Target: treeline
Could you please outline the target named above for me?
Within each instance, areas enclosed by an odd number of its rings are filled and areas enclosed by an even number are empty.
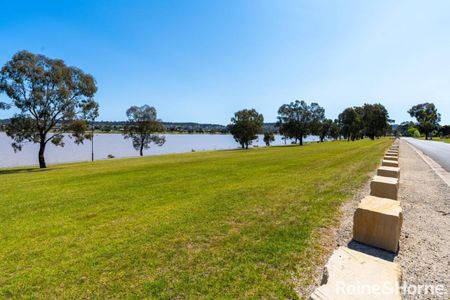
[[[274,125],[275,131],[264,131],[264,140],[268,146],[273,139],[274,132],[282,135],[285,140],[290,139],[294,144],[298,143],[303,146],[303,138],[311,135],[318,136],[322,142],[326,139],[339,139],[343,138],[349,141],[354,141],[366,137],[373,139],[386,135],[391,128],[390,124],[394,121],[389,119],[389,115],[387,110],[382,104],[365,104],[360,107],[351,107],[347,108],[339,115],[338,119],[333,120],[325,118],[325,109],[317,103],[309,103],[297,100],[283,105],[278,109],[278,121]],[[263,132],[263,126],[264,116],[253,109],[245,109],[235,113],[228,128],[235,139],[242,147],[247,149],[257,137],[257,134]]]
[[[161,122],[164,126],[164,131],[170,133],[208,133],[212,134],[219,133],[228,133],[227,127],[222,125],[216,124],[206,124],[191,122]],[[125,124],[126,126],[127,121],[99,121],[94,123],[96,130],[103,132],[119,132],[123,131]]]
[[[218,124],[199,123],[193,122],[162,122],[164,126],[164,132],[169,133],[201,134],[229,134],[229,130],[227,126]],[[105,133],[122,133],[127,121],[94,121],[93,126],[96,132]],[[276,123],[263,123],[263,131],[267,131],[276,132]],[[11,119],[0,119],[0,131],[6,131],[7,125],[10,124]],[[58,127],[59,123],[55,126]]]
[[[164,132],[169,133],[199,134],[230,134],[229,130],[227,126],[216,124],[199,123],[191,122],[162,122],[164,126]],[[122,133],[125,125],[127,121],[94,121],[93,126],[96,132],[103,133]],[[263,132],[267,131],[276,132],[276,123],[263,123]],[[11,119],[0,119],[0,132],[4,132],[11,121]],[[58,124],[55,126],[58,127]]]
[[[0,69],[0,93],[4,93],[11,99],[11,103],[0,103],[0,109],[8,109],[14,107],[18,112],[3,125],[6,133],[11,139],[14,151],[20,151],[25,143],[39,143],[38,160],[41,168],[46,168],[45,150],[48,143],[63,147],[65,135],[69,135],[76,144],[82,143],[86,139],[91,141],[92,149],[92,160],[94,160],[94,134],[96,130],[118,130],[128,139],[132,141],[133,147],[143,155],[143,150],[149,148],[151,144],[162,146],[166,139],[160,133],[185,130],[188,126],[188,131],[213,130],[224,133],[230,132],[241,147],[246,148],[257,138],[257,134],[264,133],[264,140],[267,146],[273,141],[276,133],[281,134],[285,140],[291,140],[302,145],[304,138],[310,135],[320,136],[320,140],[345,138],[352,141],[366,137],[373,139],[386,134],[389,128],[389,114],[382,104],[365,104],[361,107],[351,107],[344,110],[336,120],[326,119],[325,109],[317,103],[308,103],[298,100],[281,106],[278,110],[277,122],[264,124],[264,117],[253,109],[246,109],[236,112],[228,126],[214,125],[201,126],[194,123],[164,123],[157,117],[156,108],[147,105],[130,107],[126,113],[128,120],[124,122],[96,122],[99,115],[99,106],[94,97],[97,91],[96,81],[93,76],[84,72],[79,68],[68,66],[61,59],[54,59],[24,51],[19,51]]]

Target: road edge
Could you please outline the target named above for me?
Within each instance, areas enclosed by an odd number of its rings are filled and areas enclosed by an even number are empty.
[[[415,147],[405,139],[404,140],[408,145],[412,149],[416,152],[435,173],[450,187],[450,173],[443,169],[442,166],[435,161],[424,153]]]

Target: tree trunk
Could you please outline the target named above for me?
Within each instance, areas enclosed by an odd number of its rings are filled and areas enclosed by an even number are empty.
[[[143,149],[144,145],[145,144],[141,143],[140,148],[140,156],[143,156]]]
[[[38,156],[39,164],[40,168],[46,168],[46,164],[44,155],[45,151],[46,144],[45,141],[45,136],[44,139],[41,140],[40,145]]]
[[[92,136],[91,147],[91,160],[93,163],[94,159],[94,139]]]
[[[245,149],[248,149],[248,143],[245,143]]]
[[[324,137],[321,136],[320,138],[320,142],[323,142],[324,141]]]
[[[303,136],[304,135],[300,136],[299,140],[300,142],[300,146],[304,145],[303,144]]]

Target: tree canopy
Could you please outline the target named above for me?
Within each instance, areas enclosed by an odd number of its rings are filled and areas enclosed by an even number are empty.
[[[64,146],[63,132],[68,132],[74,137],[76,142],[82,142],[84,138],[83,132],[86,128],[83,124],[83,113],[86,109],[85,104],[92,101],[97,89],[94,78],[90,75],[75,67],[67,66],[61,59],[51,59],[43,55],[34,54],[27,51],[19,51],[3,67],[0,72],[0,88],[12,101],[12,105],[18,109],[19,113],[13,116],[10,123],[7,127],[6,133],[13,139],[12,145],[15,151],[20,151],[24,142],[39,143],[39,149],[38,158],[41,169],[46,167],[44,154],[47,143],[51,142],[57,146]]]
[[[450,136],[450,125],[445,125],[441,127],[439,131],[442,136],[445,137]]]
[[[330,119],[324,119],[320,124],[319,133],[319,137],[321,142],[323,142],[325,138],[330,137],[331,137],[331,132],[333,124],[333,121]]]
[[[242,148],[248,149],[248,146],[251,145],[253,140],[257,139],[257,134],[261,132],[264,120],[263,115],[258,113],[255,109],[244,109],[235,113],[231,119],[231,123],[228,127],[236,142],[240,144]]]
[[[338,118],[341,125],[341,132],[344,137],[348,140],[354,141],[361,133],[362,123],[361,116],[354,107],[349,107],[344,110],[339,116]]]
[[[141,157],[144,149],[149,149],[152,143],[158,146],[162,146],[165,142],[165,137],[157,133],[164,132],[164,127],[161,120],[157,118],[157,113],[155,108],[147,105],[140,106],[142,107],[133,106],[128,109],[126,113],[128,120],[123,131],[125,139],[131,139],[134,148],[139,151]]]
[[[303,138],[311,134],[319,134],[321,122],[325,119],[325,112],[323,108],[316,103],[312,103],[309,105],[304,101],[295,100],[295,101],[281,106],[278,111],[278,120],[277,124],[279,128],[280,134],[299,141],[300,145],[303,145]]]
[[[265,133],[264,131],[264,135],[263,139],[267,147],[270,146],[271,143],[275,141],[275,136],[273,132],[270,132],[266,131]]]
[[[419,131],[425,134],[425,138],[428,139],[428,138],[432,139],[432,132],[439,129],[439,122],[441,121],[441,117],[437,110],[437,109],[433,103],[423,103],[414,106],[408,110],[409,116],[416,118],[417,122],[417,126],[419,129]]]
[[[353,140],[365,137],[372,139],[386,135],[390,127],[389,123],[394,121],[389,119],[389,115],[387,110],[382,104],[367,104],[367,103],[360,107],[358,106],[346,108],[338,117],[342,135],[348,140]]]
[[[380,137],[386,134],[390,127],[389,122],[390,122],[389,115],[387,109],[383,105],[379,104],[367,104],[367,103],[362,106],[362,114],[361,119],[365,136],[366,136],[373,140],[376,137]]]
[[[341,135],[341,130],[339,122],[336,118],[331,125],[328,135],[329,137],[334,139],[335,140],[339,139]]]

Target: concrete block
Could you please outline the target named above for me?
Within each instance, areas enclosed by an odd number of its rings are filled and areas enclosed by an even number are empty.
[[[386,153],[392,153],[397,154],[400,152],[397,150],[393,150],[389,149],[389,151],[388,149]]]
[[[386,155],[384,156],[384,160],[387,160],[398,161],[398,156]]]
[[[386,152],[385,155],[396,156],[397,156],[400,154],[396,151],[394,151],[390,150]]]
[[[398,178],[400,178],[400,168],[398,167],[392,167],[382,166],[377,169],[377,175],[380,176]]]
[[[398,167],[399,166],[398,161],[386,160],[383,159],[382,162],[382,166]]]
[[[398,264],[391,262],[353,250],[343,247],[336,249],[326,264],[321,286],[314,291],[310,298],[314,300],[379,300],[401,300],[401,295],[399,288],[401,281],[401,270]],[[393,287],[390,289],[383,289],[384,286]]]
[[[399,201],[371,196],[366,196],[360,203],[354,214],[353,223],[353,239],[359,242],[372,246],[384,249],[393,252],[397,252],[400,235],[403,219],[402,210]]]
[[[376,175],[372,180],[370,185],[371,191],[370,195],[378,197],[391,199],[396,200],[398,199],[398,190],[399,186],[398,179],[396,178],[380,176]]]

